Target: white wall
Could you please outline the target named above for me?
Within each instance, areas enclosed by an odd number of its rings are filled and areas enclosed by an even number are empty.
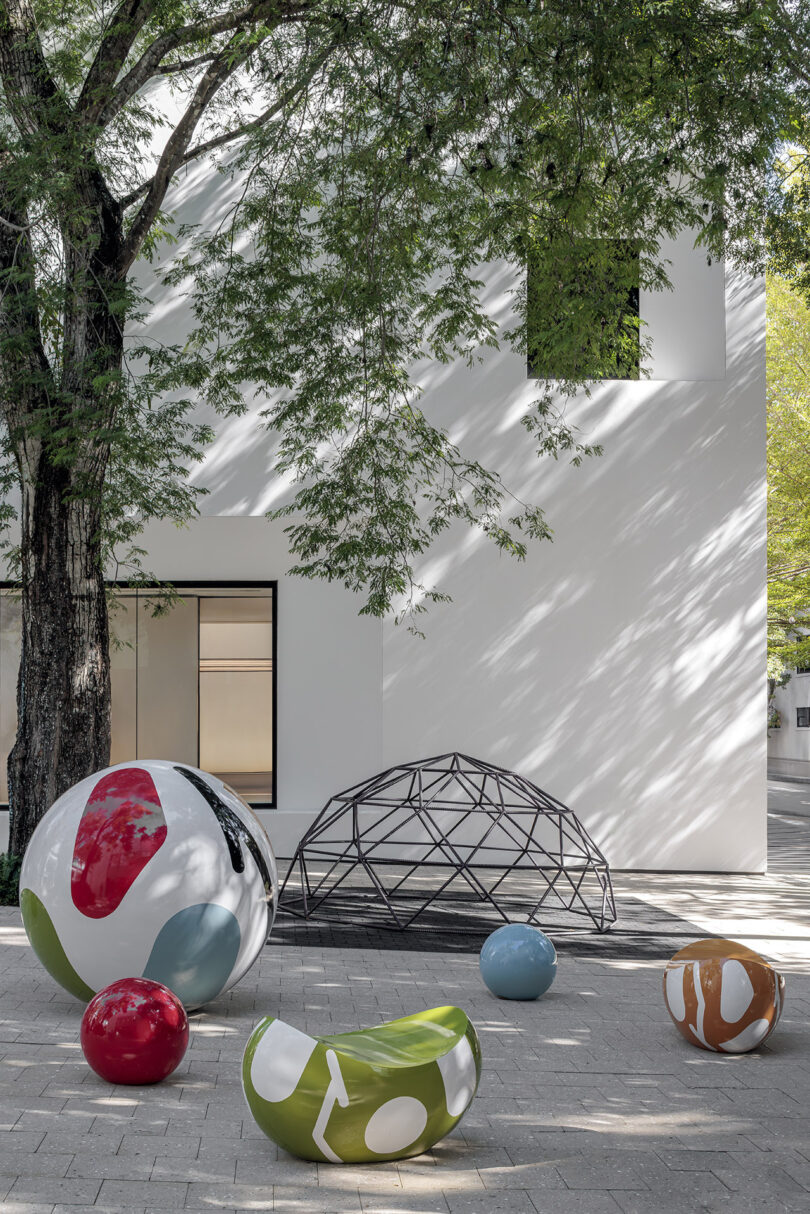
[[[730,274],[727,286],[727,378],[715,382],[603,383],[569,410],[586,435],[603,443],[606,454],[580,468],[534,460],[519,423],[527,386],[516,358],[495,354],[476,370],[453,369],[428,398],[430,407],[469,451],[501,469],[522,497],[542,503],[555,530],[554,544],[535,548],[524,566],[499,557],[474,535],[448,537],[425,565],[425,577],[453,595],[454,605],[433,613],[422,646],[389,626],[385,635],[384,763],[457,747],[518,770],[576,809],[615,867],[760,870],[765,862],[764,515],[764,313],[762,288]],[[682,353],[678,296],[669,296],[669,333],[662,303],[658,310],[663,362],[671,367]],[[712,301],[694,286],[683,328],[694,331],[700,300]]]
[[[425,642],[394,626],[356,617],[360,603],[338,588],[283,578],[288,562],[279,528],[259,518],[204,518],[187,533],[151,528],[146,540],[156,573],[177,578],[279,577],[279,811],[267,818],[283,855],[329,794],[394,762],[457,748],[517,769],[575,808],[616,867],[757,870],[765,864],[764,611],[764,312],[762,287],[729,273],[723,316],[723,271],[683,238],[672,246],[674,295],[642,298],[641,310],[657,342],[650,382],[601,384],[569,405],[569,415],[606,453],[580,467],[536,459],[519,418],[533,391],[518,355],[493,351],[479,367],[426,368],[424,408],[466,451],[500,470],[517,494],[544,506],[555,532],[554,544],[533,545],[525,565],[501,557],[478,535],[460,530],[443,539],[418,574],[453,595],[454,604],[430,611]],[[282,499],[289,487],[271,476],[272,439],[244,418],[219,424],[219,438],[198,477],[213,491],[203,504],[205,514],[258,514]],[[489,305],[506,319],[511,274],[504,269],[492,272]]]
[[[722,262],[711,263],[704,247],[695,247],[692,234],[685,230],[676,239],[665,242],[663,252],[669,264],[667,268],[672,290],[659,292],[641,291],[640,313],[653,340],[652,358],[648,367],[651,378],[659,380],[723,380],[726,376],[726,335],[725,276]],[[732,324],[739,322],[732,317]]]
[[[218,439],[195,478],[210,489],[200,520],[186,530],[153,525],[144,537],[152,571],[163,578],[190,579],[278,579],[278,809],[264,815],[279,853],[285,856],[328,796],[390,764],[456,748],[517,770],[574,808],[616,868],[761,871],[766,859],[764,639],[765,635],[764,292],[760,284],[727,273],[723,316],[723,273],[683,238],[671,247],[675,295],[641,298],[641,312],[657,341],[651,381],[599,384],[566,406],[588,440],[602,442],[606,454],[579,467],[536,459],[520,418],[532,392],[523,359],[507,351],[490,352],[481,366],[426,368],[423,407],[471,455],[498,469],[517,494],[543,506],[556,535],[553,544],[533,545],[524,565],[499,556],[479,535],[459,530],[445,536],[418,572],[422,580],[452,594],[453,604],[432,609],[423,622],[428,639],[356,615],[361,603],[339,587],[292,579],[281,527],[259,517],[290,491],[272,472],[273,440],[248,417],[217,423]],[[161,337],[168,342],[186,326],[186,302],[157,296]],[[491,274],[490,306],[506,320],[511,275],[504,268]],[[188,222],[215,204],[185,186]]]
[[[278,709],[276,770],[278,811],[262,814],[282,855],[295,845],[304,825],[330,794],[355,782],[360,774],[378,770],[382,755],[382,722],[379,709],[382,674],[382,631],[380,623],[357,615],[358,603],[341,588],[284,576],[289,560],[281,527],[268,524],[263,517],[204,516],[183,530],[166,523],[153,525],[145,532],[143,546],[148,550],[150,571],[163,580],[279,580],[277,604],[277,693]]]

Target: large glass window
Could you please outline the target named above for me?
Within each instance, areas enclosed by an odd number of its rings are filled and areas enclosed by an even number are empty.
[[[222,778],[253,804],[271,805],[275,802],[274,707],[274,587],[178,586],[181,601],[169,611],[155,617],[149,591],[117,590],[111,616],[112,745],[111,764],[134,759],[168,758],[198,766]],[[15,692],[20,643],[20,603],[6,591],[0,597],[0,800],[7,802],[5,762],[16,732]]]

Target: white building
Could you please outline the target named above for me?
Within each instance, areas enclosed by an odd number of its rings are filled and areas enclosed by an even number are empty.
[[[118,632],[138,644],[115,653],[114,760],[166,756],[228,774],[259,806],[279,856],[287,856],[329,795],[396,762],[457,749],[517,770],[573,808],[616,868],[760,871],[766,862],[765,753],[765,485],[764,288],[707,260],[685,236],[668,247],[674,292],[641,296],[640,312],[655,342],[651,379],[600,383],[568,405],[569,416],[605,453],[579,467],[537,458],[519,418],[535,390],[523,359],[505,348],[472,370],[460,365],[428,373],[423,407],[469,454],[499,471],[518,495],[545,508],[555,542],[534,545],[525,564],[500,556],[481,536],[462,529],[445,535],[419,572],[421,580],[453,595],[453,604],[429,611],[422,641],[399,626],[357,616],[361,602],[339,586],[293,579],[281,526],[264,520],[285,489],[270,472],[274,440],[248,417],[219,422],[217,441],[196,477],[210,489],[199,519],[185,531],[168,524],[150,526],[143,540],[155,576],[183,584],[184,605],[157,623],[130,597],[118,617]],[[0,747],[7,754],[14,732],[15,608],[6,594],[0,604]],[[502,268],[489,276],[489,307],[508,320],[512,271]],[[156,324],[183,328],[183,304],[164,300]]]
[[[810,778],[810,667],[801,667],[793,673],[788,683],[783,687],[776,687],[770,709],[772,718],[777,713],[778,727],[768,728],[768,771],[774,777]]]

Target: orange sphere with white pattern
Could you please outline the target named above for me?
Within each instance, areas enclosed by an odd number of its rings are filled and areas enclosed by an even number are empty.
[[[666,967],[663,982],[664,1000],[671,1017],[685,1039],[700,1048],[725,1053],[743,1053],[760,1047],[776,1026],[782,1011],[785,985],[784,978],[756,952],[736,942],[724,939],[704,939],[692,943],[675,954]]]

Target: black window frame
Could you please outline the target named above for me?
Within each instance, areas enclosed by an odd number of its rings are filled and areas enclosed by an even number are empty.
[[[796,706],[796,728],[810,728],[810,706],[806,707],[800,707]],[[801,718],[803,713],[803,720]]]
[[[271,734],[273,764],[272,799],[250,800],[251,809],[274,810],[278,808],[277,682],[278,580],[218,580],[192,579],[157,581],[152,583],[146,583],[124,579],[107,581],[108,589],[133,590],[146,593],[168,587],[172,587],[182,594],[183,589],[190,591],[197,589],[204,591],[229,590],[269,590],[271,602],[272,686],[272,711]],[[197,712],[197,757],[199,762],[199,741],[200,731],[199,708],[199,667],[198,663]],[[19,589],[19,584],[11,581],[0,581],[0,591]],[[8,802],[0,804],[0,808],[8,809]]]

